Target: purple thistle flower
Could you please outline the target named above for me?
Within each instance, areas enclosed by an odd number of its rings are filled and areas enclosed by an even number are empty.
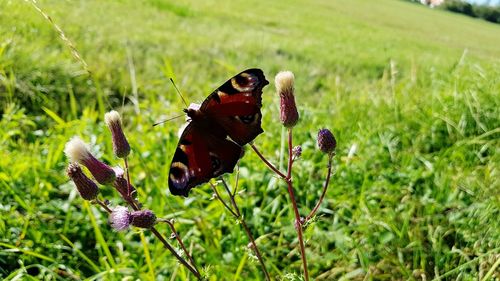
[[[105,114],[105,122],[112,134],[113,150],[116,156],[120,158],[124,158],[128,156],[130,152],[130,146],[126,138],[122,129],[122,123],[120,115],[118,112],[113,110]]]
[[[294,159],[296,159],[300,157],[302,153],[302,147],[300,145],[296,145],[298,146],[293,147],[292,152],[292,156],[293,154]]]
[[[131,225],[141,228],[150,228],[154,226],[156,222],[156,215],[150,210],[142,210],[138,211],[132,211],[130,215],[131,219]]]
[[[99,191],[98,186],[89,178],[84,174],[80,166],[76,163],[70,163],[67,169],[67,174],[74,183],[79,193],[83,199],[88,200],[92,200],[96,198]]]
[[[127,229],[129,227],[131,220],[131,215],[129,211],[126,207],[120,206],[116,206],[112,211],[110,215],[109,220],[111,225],[115,230],[120,231]]]
[[[280,97],[280,120],[283,125],[288,128],[294,127],[297,123],[299,119],[299,114],[296,105],[294,95],[294,76],[292,72],[288,71],[282,71],[277,74],[275,78],[275,84],[277,92]]]
[[[80,138],[75,136],[69,141],[66,144],[64,151],[66,155],[70,160],[72,162],[77,162],[87,167],[97,182],[101,184],[108,184],[113,182],[116,176],[114,171],[111,167],[95,158],[90,152],[86,143],[81,140]]]
[[[319,148],[322,152],[330,154],[334,153],[336,146],[336,140],[334,136],[329,129],[320,129],[318,133],[317,143]]]

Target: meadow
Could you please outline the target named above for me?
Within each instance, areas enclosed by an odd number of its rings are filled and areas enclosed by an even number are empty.
[[[263,280],[263,274],[241,226],[212,195],[212,190],[205,184],[192,190],[188,199],[172,196],[167,188],[168,168],[177,144],[183,117],[153,128],[155,122],[181,114],[185,106],[168,79],[172,77],[188,102],[199,102],[231,76],[250,67],[262,68],[271,84],[263,89],[263,133],[253,142],[275,165],[283,167],[282,130],[279,120],[279,99],[274,89],[274,76],[281,70],[293,70],[300,120],[294,131],[294,143],[302,145],[303,156],[296,162],[293,177],[300,214],[307,215],[318,199],[327,169],[327,157],[316,148],[316,134],[320,128],[330,128],[338,142],[330,187],[314,221],[304,229],[310,275],[313,280],[500,280],[500,26],[468,17],[397,0],[242,1],[148,0],[75,1],[39,0],[37,5],[63,30],[82,58],[77,60],[57,30],[27,1],[0,0],[0,280],[195,280],[150,232],[137,229],[116,233],[108,224],[108,216],[97,207],[81,199],[65,173],[68,161],[63,152],[65,144],[75,134],[83,138],[99,158],[115,166],[120,163],[112,154],[111,136],[103,121],[105,112],[115,109],[122,114],[125,132],[132,148],[130,159],[132,181],[144,206],[154,211],[158,217],[175,219],[175,225],[208,280]],[[267,268],[274,280],[301,280],[302,268],[293,221],[294,216],[286,188],[249,148],[240,163],[238,203],[262,253]],[[103,188],[100,193],[114,205],[122,203],[112,188]],[[171,233],[164,224],[157,228],[168,237]],[[235,174],[224,177],[234,183]]]

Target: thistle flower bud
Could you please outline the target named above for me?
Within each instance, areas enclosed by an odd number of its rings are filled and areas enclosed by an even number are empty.
[[[130,215],[131,219],[131,225],[141,228],[150,228],[154,226],[156,222],[156,215],[150,210],[142,210],[138,211],[132,211]]]
[[[126,207],[120,206],[116,206],[112,211],[110,215],[109,220],[111,225],[115,230],[120,231],[127,229],[129,227],[131,220],[131,215],[129,211]]]
[[[84,174],[80,166],[76,163],[70,163],[67,169],[67,174],[74,183],[78,191],[83,199],[88,200],[92,200],[96,198],[99,191],[98,186],[89,178]]]
[[[114,168],[116,174],[116,178],[114,182],[113,181],[113,185],[118,192],[120,193],[123,198],[127,198],[129,197],[128,190],[129,189],[127,180],[125,177],[124,171],[121,168],[117,167],[118,168]],[[133,195],[136,191],[135,187],[131,184],[130,185],[130,194],[133,198]]]
[[[122,129],[122,123],[120,115],[118,112],[113,110],[105,114],[105,122],[111,132],[112,136],[113,150],[116,156],[120,158],[124,158],[128,156],[130,152],[130,146],[126,138]]]
[[[325,153],[331,154],[335,151],[336,145],[336,140],[334,136],[329,129],[320,129],[318,133],[317,143],[320,150]]]
[[[298,146],[293,147],[292,152],[292,156],[293,154],[294,159],[296,159],[300,157],[302,153],[302,147],[300,145],[296,145]]]
[[[280,120],[283,125],[288,128],[291,128],[296,125],[299,119],[299,114],[296,107],[294,95],[294,74],[289,71],[282,71],[277,74],[275,78],[275,84],[277,92],[280,96]]]
[[[104,185],[113,182],[115,178],[115,173],[112,168],[95,158],[90,152],[88,147],[86,143],[81,140],[80,138],[75,136],[69,141],[66,144],[64,151],[66,155],[70,160],[72,162],[77,162],[87,167],[97,182]]]

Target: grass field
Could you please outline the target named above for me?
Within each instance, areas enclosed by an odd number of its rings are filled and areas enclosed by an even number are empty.
[[[300,213],[306,216],[319,197],[328,159],[316,149],[316,133],[321,127],[332,129],[338,142],[331,185],[316,221],[306,228],[305,235],[310,274],[314,280],[500,280],[500,26],[402,1],[391,0],[245,1],[146,0],[78,1],[38,0],[38,5],[62,28],[88,65],[90,76],[49,22],[27,1],[0,0],[0,278],[7,280],[56,280],[73,279],[96,280],[190,280],[194,277],[147,231],[114,232],[107,223],[107,215],[82,200],[64,173],[68,162],[63,152],[66,141],[79,134],[105,162],[115,165],[120,162],[113,156],[110,134],[102,121],[105,111],[120,110],[131,147],[131,174],[141,202],[160,217],[175,218],[177,228],[208,280],[263,280],[263,275],[241,226],[213,196],[208,184],[193,189],[188,199],[170,196],[167,186],[168,167],[178,140],[177,133],[183,118],[152,128],[153,122],[181,114],[184,105],[168,80],[172,76],[188,102],[199,102],[233,74],[250,67],[261,67],[272,84],[263,90],[263,133],[254,142],[274,164],[280,162],[281,127],[279,121],[278,97],[274,92],[274,74],[286,68],[296,75],[296,97],[302,119],[294,130],[295,144],[301,144],[304,151],[293,172]],[[236,199],[252,231],[273,280],[300,280],[302,270],[291,206],[285,184],[275,178],[250,148],[240,163],[240,194]],[[113,205],[122,203],[114,191],[107,187],[100,191]],[[159,225],[159,230],[169,236],[167,226]]]

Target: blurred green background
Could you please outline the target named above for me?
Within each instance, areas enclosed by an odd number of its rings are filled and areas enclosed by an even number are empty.
[[[273,163],[280,163],[281,128],[279,124],[278,98],[274,91],[274,75],[281,70],[292,70],[296,77],[296,98],[302,118],[294,130],[295,144],[301,144],[305,153],[295,166],[293,176],[301,215],[307,215],[319,197],[328,159],[316,149],[316,132],[325,126],[334,132],[338,142],[331,185],[316,221],[305,229],[307,254],[311,276],[316,280],[480,280],[499,277],[500,243],[499,143],[500,131],[500,26],[417,4],[397,0],[237,1],[144,0],[76,1],[43,0],[36,2],[67,35],[88,65],[89,75],[53,26],[27,1],[0,0],[0,217],[0,278],[11,280],[101,280],[187,280],[194,279],[148,231],[113,232],[107,223],[107,214],[81,200],[64,172],[68,162],[63,153],[65,143],[74,135],[82,136],[99,158],[112,165],[122,164],[113,156],[110,135],[103,121],[105,111],[120,110],[133,151],[130,158],[132,178],[141,202],[161,217],[176,218],[176,226],[209,280],[260,280],[264,279],[241,225],[214,199],[208,184],[193,189],[188,199],[171,196],[167,190],[167,170],[177,143],[182,118],[153,128],[153,122],[181,114],[184,105],[168,80],[172,76],[188,102],[199,102],[231,76],[249,67],[262,68],[271,84],[263,90],[263,133],[254,142]],[[301,268],[292,211],[285,184],[277,180],[249,148],[241,165],[238,203],[256,239],[273,280],[300,280]],[[123,204],[110,187],[100,192],[112,205]],[[167,226],[158,226],[169,237]]]

